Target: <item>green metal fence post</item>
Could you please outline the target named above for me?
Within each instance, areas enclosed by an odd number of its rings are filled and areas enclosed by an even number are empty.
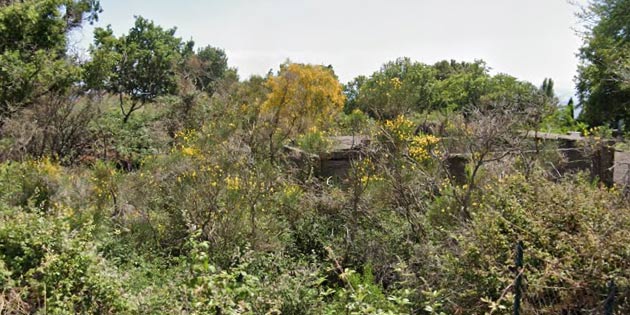
[[[514,289],[514,315],[519,315],[520,311],[522,295],[522,283],[523,261],[523,242],[519,241],[516,247],[516,254],[515,261],[517,276],[515,280]]]
[[[606,315],[613,315],[614,305],[615,301],[615,297],[617,289],[615,283],[613,279],[611,279],[608,283],[608,295],[606,301],[605,300],[604,313]]]

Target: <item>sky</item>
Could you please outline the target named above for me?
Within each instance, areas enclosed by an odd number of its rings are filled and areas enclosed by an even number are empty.
[[[288,59],[294,62],[332,65],[341,82],[347,82],[359,75],[370,75],[386,62],[402,57],[430,64],[445,59],[464,61],[485,60],[493,73],[506,73],[538,85],[547,77],[555,80],[556,92],[563,101],[574,94],[574,82],[578,61],[576,54],[582,42],[576,32],[580,24],[574,13],[579,9],[565,0],[281,0],[181,0],[175,1],[153,0],[100,0],[104,10],[95,26],[85,26],[76,36],[76,45],[84,50],[91,44],[94,27],[104,27],[110,23],[116,35],[125,34],[133,24],[135,15],[141,15],[166,28],[177,27],[176,35],[186,40],[193,39],[198,47],[210,45],[226,50],[230,66],[237,68],[242,79],[254,74],[264,75]],[[586,0],[575,0],[579,4]]]

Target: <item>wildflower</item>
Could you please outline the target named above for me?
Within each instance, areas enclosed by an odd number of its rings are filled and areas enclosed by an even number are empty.
[[[239,177],[235,177],[229,176],[226,179],[226,183],[228,190],[237,190],[240,188],[241,184]]]
[[[198,154],[198,150],[192,147],[183,147],[181,150],[182,154],[192,157]]]

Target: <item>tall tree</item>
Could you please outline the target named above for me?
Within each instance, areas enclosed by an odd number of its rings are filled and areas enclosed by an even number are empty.
[[[489,69],[484,61],[478,60],[472,63],[464,62],[458,62],[451,60],[450,62],[444,61],[438,62],[433,66],[437,71],[436,77],[439,81],[437,85],[438,92],[438,96],[432,108],[447,108],[460,109],[469,106],[478,106],[482,96],[489,92],[491,85],[491,78],[489,74]]]
[[[357,107],[374,117],[381,119],[390,119],[401,114],[441,109],[463,110],[502,102],[513,104],[521,109],[530,111],[534,108],[540,109],[540,104],[546,100],[540,99],[546,95],[549,104],[555,99],[552,79],[546,79],[543,88],[539,89],[530,83],[521,81],[514,77],[505,74],[489,75],[489,68],[483,60],[477,60],[473,62],[441,61],[433,65],[414,62],[407,58],[400,58],[382,66],[380,70],[367,77],[360,76],[346,85],[345,92],[348,97],[346,105],[346,113]]]
[[[554,81],[550,78],[545,78],[541,86],[541,90],[543,94],[549,98],[551,98],[555,97],[554,85]]]
[[[98,0],[26,0],[24,1],[6,1],[0,2],[0,122],[22,108],[32,104],[42,97],[52,93],[61,93],[67,89],[79,80],[79,69],[67,54],[68,36],[69,32],[79,27],[86,20],[91,22],[96,20],[101,8]]]
[[[329,68],[318,65],[287,63],[281,65],[277,75],[269,77],[266,84],[270,91],[265,101],[262,105],[261,113],[268,123],[270,155],[272,160],[276,149],[275,144],[281,142],[287,138],[307,131],[310,127],[322,128],[328,125],[333,117],[342,110],[345,99],[341,85],[333,71]]]
[[[359,104],[358,105],[358,100],[360,93],[361,88],[368,78],[364,75],[360,75],[351,81],[344,85],[344,93],[346,97],[346,102],[344,106],[344,112],[349,115],[353,110],[358,108]]]
[[[581,63],[578,70],[577,85],[579,100],[582,107],[580,118],[591,125],[615,125],[621,120],[630,120],[630,82],[624,74],[630,67],[630,0],[593,0],[585,7],[581,16],[585,24],[585,31],[583,35],[583,45],[579,52]]]
[[[228,60],[224,50],[209,45],[198,50],[195,54],[191,54],[185,63],[185,67],[184,71],[191,81],[192,80],[198,90],[207,92],[211,96],[216,90],[216,85],[219,80],[223,78],[228,70]]]
[[[575,118],[575,106],[574,102],[573,97],[571,97],[568,102],[567,105],[567,117],[571,119],[572,122]]]
[[[120,108],[126,123],[133,112],[152,102],[159,96],[175,93],[177,88],[176,71],[177,65],[182,59],[182,55],[189,54],[192,50],[193,42],[183,43],[181,39],[175,36],[176,28],[165,29],[142,17],[136,17],[135,23],[127,35],[123,35],[117,38],[113,34],[111,27],[95,29],[95,42],[91,48],[92,60],[86,66],[86,81],[91,88],[104,89],[119,96]]]
[[[408,58],[400,58],[383,65],[380,70],[374,73],[367,79],[362,79],[357,96],[353,96],[355,106],[372,116],[381,119],[391,119],[401,114],[429,109],[433,103],[435,96],[435,70],[430,66],[412,61]]]

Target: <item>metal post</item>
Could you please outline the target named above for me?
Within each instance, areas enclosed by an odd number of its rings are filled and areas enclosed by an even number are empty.
[[[615,299],[617,288],[613,279],[611,279],[608,283],[608,295],[606,301],[605,300],[604,313],[606,315],[613,315],[613,314]]]
[[[522,283],[523,261],[523,242],[519,241],[516,247],[516,254],[515,261],[517,276],[515,280],[514,289],[514,315],[519,315],[520,311],[522,295]]]

